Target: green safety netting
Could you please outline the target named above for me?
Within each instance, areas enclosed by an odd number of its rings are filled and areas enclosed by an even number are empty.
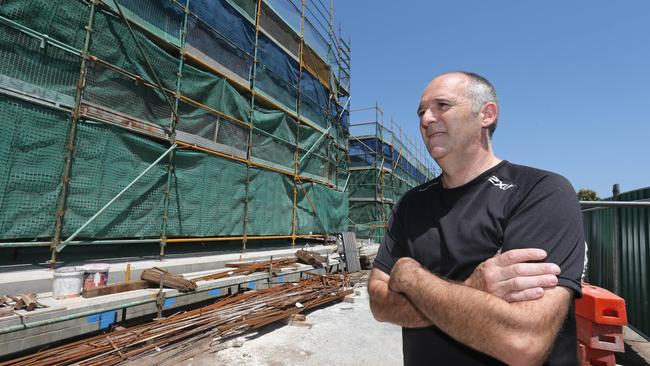
[[[246,14],[253,20],[256,16],[256,4],[254,1],[246,0],[228,0],[228,2],[232,4],[235,8],[239,8],[240,9],[237,9],[242,11]]]
[[[236,150],[222,150],[228,155],[246,156],[249,151],[252,160],[292,173],[297,144],[301,160],[298,174],[342,187],[347,178],[347,128],[337,124],[338,113],[322,84],[305,69],[300,82],[298,64],[273,40],[262,35],[257,46],[260,58],[254,87],[286,108],[296,112],[300,98],[302,116],[330,132],[322,139],[322,133],[297,122],[289,115],[251,97],[250,92],[194,61],[192,57],[220,67],[249,81],[252,70],[252,22],[246,18],[256,16],[254,2],[231,0],[191,2],[187,33],[188,56],[181,68],[179,48],[183,13],[180,6],[171,2],[120,0],[139,42],[165,88],[169,90],[166,95],[157,88],[155,78],[121,18],[98,5],[89,50],[94,57],[87,61],[85,87],[81,100],[85,117],[78,123],[62,235],[68,237],[168,148],[170,144],[92,120],[122,122],[124,116],[170,128],[173,111],[165,97],[175,101],[174,90],[195,102],[178,101],[179,131],[191,136],[191,143],[220,151],[222,145]],[[0,87],[68,109],[67,114],[2,97],[0,112],[8,129],[0,139],[7,171],[0,180],[3,185],[0,239],[50,237],[53,233],[57,200],[60,192],[66,141],[81,63],[79,52],[83,46],[91,5],[83,1],[4,1],[0,7],[0,15],[31,30],[0,23]],[[347,194],[313,183],[295,185],[293,177],[201,152],[179,150],[174,153],[170,179],[167,158],[157,165],[81,233],[80,238],[159,237],[162,227],[165,204],[164,193],[168,178],[171,185],[167,236],[286,235],[292,232],[294,188],[297,192],[297,233],[331,233],[347,228]],[[33,32],[46,35],[63,44],[56,46]],[[314,214],[307,196],[318,209]]]
[[[74,48],[81,50],[83,46],[86,32],[84,27],[88,22],[90,6],[82,1],[56,0],[3,0],[0,4],[0,15],[43,34],[69,45]]]
[[[171,2],[160,1],[156,0],[117,0],[121,7],[122,11],[127,18],[140,24],[146,24],[148,29],[154,33],[157,37],[169,42],[176,44],[180,43],[183,16],[183,12],[182,8]],[[114,1],[105,1],[106,5],[117,11]]]
[[[63,229],[64,236],[69,236],[98,211],[161,155],[167,150],[164,146],[124,130],[99,123],[84,122],[78,124],[67,206]],[[157,164],[149,172],[93,222],[82,231],[81,237],[90,238],[159,236],[164,204],[164,191],[167,180],[167,170],[164,164]]]
[[[137,75],[150,82],[155,83],[156,79],[153,73],[146,63],[133,38],[130,34],[128,28],[121,18],[102,10],[96,12],[94,22],[94,30],[90,49],[90,53],[108,63],[133,74]],[[164,87],[170,90],[175,90],[179,63],[177,57],[170,55],[148,38],[139,29],[133,28],[139,44],[154,68],[157,75]]]
[[[413,183],[407,183],[401,178],[389,172],[384,171],[382,174],[380,169],[362,169],[360,170],[352,170],[349,183],[349,191],[351,197],[375,198],[379,199],[383,198],[395,202],[405,193],[416,185]]]
[[[172,110],[163,93],[158,90],[140,83],[136,83],[131,79],[122,74],[95,63],[89,63],[87,75],[87,85],[83,95],[83,101],[88,104],[96,105],[117,113],[164,126],[171,125]]]
[[[181,85],[181,93],[191,99],[197,101],[210,108],[245,122],[248,122],[250,118],[250,97],[240,92],[236,89],[225,79],[199,69],[186,65],[183,71],[183,77]]]
[[[352,169],[348,186],[348,190],[350,197],[350,228],[357,232],[357,236],[363,238],[372,238],[379,241],[383,238],[385,225],[390,217],[392,207],[407,191],[415,186],[415,182],[410,183],[392,172],[382,171],[378,168]]]
[[[0,239],[45,237],[53,235],[55,214],[59,195],[61,179],[65,157],[65,147],[69,124],[68,115],[60,112],[11,99],[0,95],[0,118],[3,130],[0,136],[0,207]]]
[[[226,116],[213,113],[204,108],[183,102],[179,102],[178,114],[181,122],[177,125],[177,131],[182,131],[209,141],[229,146],[237,149],[242,156],[245,156],[248,144],[249,127]]]
[[[42,47],[41,41],[4,24],[0,24],[0,75],[0,86],[10,90],[15,91],[63,105],[71,106],[73,104],[80,67],[80,58],[73,54],[52,46]]]
[[[252,156],[258,159],[280,165],[286,171],[293,172],[295,158],[297,125],[296,121],[285,113],[280,111],[265,109],[257,107],[254,112],[253,117],[254,134],[251,149]]]
[[[175,156],[171,190],[170,215],[168,231],[169,236],[235,236],[244,234],[243,221],[245,195],[246,166],[241,163],[201,153],[186,151],[178,151]]]
[[[299,170],[301,173],[317,179],[329,179],[333,168],[332,164],[336,161],[328,159],[329,154],[328,151],[329,146],[327,138],[323,137],[322,133],[307,126],[301,125],[299,131],[299,138],[300,158],[302,159],[299,163]]]
[[[357,237],[362,238],[370,238],[378,242],[382,241],[385,230],[385,226],[390,216],[392,206],[388,204],[382,204],[377,202],[351,201],[349,204],[349,219],[350,217],[349,229],[356,232]]]
[[[375,198],[378,193],[379,183],[378,170],[367,169],[365,170],[354,170],[350,172],[350,178],[348,184],[348,191],[351,197]]]
[[[287,235],[291,234],[292,227],[293,207],[293,182],[291,178],[283,174],[265,170],[252,168],[250,172],[249,195],[248,210],[249,208],[248,225],[248,231],[250,235]]]
[[[297,232],[300,234],[325,233],[335,233],[347,230],[348,204],[348,200],[347,193],[333,190],[319,184],[307,183],[300,183],[297,188]]]

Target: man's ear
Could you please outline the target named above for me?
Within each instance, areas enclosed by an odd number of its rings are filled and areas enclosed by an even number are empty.
[[[491,126],[497,120],[498,114],[498,106],[493,102],[488,102],[483,105],[480,112],[482,116],[481,125],[483,128],[487,128]]]

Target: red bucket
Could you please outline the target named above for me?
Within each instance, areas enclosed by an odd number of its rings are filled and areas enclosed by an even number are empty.
[[[108,276],[110,265],[103,263],[92,264],[84,265],[84,271],[85,269],[83,284],[83,289],[89,289],[106,286],[108,280]]]

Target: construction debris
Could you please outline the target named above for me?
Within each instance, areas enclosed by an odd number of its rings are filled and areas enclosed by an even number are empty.
[[[342,232],[342,243],[344,251],[344,259],[346,266],[346,270],[351,273],[357,272],[361,269],[358,250],[356,244],[356,236],[355,232]]]
[[[304,250],[299,249],[295,254],[300,262],[306,264],[311,265],[315,268],[322,268],[325,261],[327,260],[319,254],[314,252],[308,252]]]
[[[114,330],[105,334],[82,340],[1,363],[0,366],[17,365],[54,365],[74,363],[80,365],[113,365],[129,362],[140,364],[175,364],[193,355],[199,350],[218,349],[227,339],[281,320],[289,318],[304,311],[342,298],[351,293],[347,275],[314,276],[301,281],[228,297],[211,305],[140,325],[120,330]],[[155,354],[155,361],[145,358]]]
[[[303,314],[295,314],[284,320],[283,319],[283,323],[291,326],[295,326],[311,328],[314,324],[306,320],[306,316]],[[344,297],[344,300],[348,298]]]
[[[256,272],[270,272],[275,275],[280,272],[281,268],[293,265],[298,261],[294,258],[282,258],[282,259],[254,262],[246,262],[228,263],[224,266],[233,268],[233,270],[206,275],[192,279],[195,281],[211,280],[228,277],[236,275],[247,275]]]
[[[141,276],[141,279],[160,287],[162,281],[162,286],[170,288],[176,289],[182,292],[194,291],[196,288],[196,284],[195,280],[190,280],[161,268],[157,267],[152,267],[154,268],[144,270]]]
[[[6,296],[0,296],[0,317],[8,316],[12,314],[14,310],[12,306],[8,303],[10,299]]]
[[[372,264],[377,255],[379,246],[378,244],[366,244],[359,247],[359,258],[362,269],[372,269]]]
[[[0,316],[9,315],[14,312],[6,310],[7,307],[13,310],[21,310],[32,311],[39,307],[46,307],[37,301],[37,294],[33,293],[29,293],[27,294],[23,294],[12,296],[13,295],[0,296]]]

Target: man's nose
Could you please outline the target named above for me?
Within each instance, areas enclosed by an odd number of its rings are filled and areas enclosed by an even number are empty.
[[[421,114],[420,121],[421,125],[426,128],[427,127],[437,121],[437,119],[433,112],[429,109],[426,109],[422,115]]]

